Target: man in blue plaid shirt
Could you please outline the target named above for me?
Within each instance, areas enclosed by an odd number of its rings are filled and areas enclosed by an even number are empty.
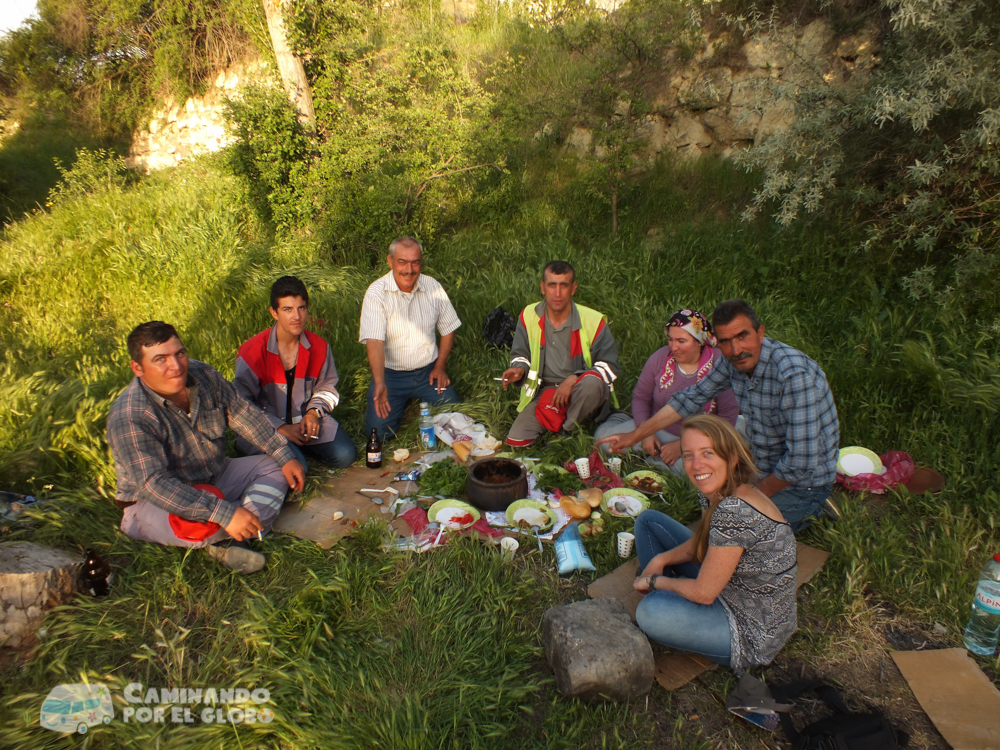
[[[157,320],[138,325],[127,337],[131,368],[136,377],[112,405],[106,426],[118,480],[116,503],[124,510],[121,528],[131,538],[174,546],[204,548],[210,555],[240,573],[256,572],[266,563],[263,555],[246,547],[246,541],[266,534],[282,505],[289,488],[300,491],[304,483],[304,469],[261,411],[238,395],[233,385],[207,364],[190,359],[173,326]],[[265,454],[232,459],[225,456],[227,426]]]
[[[754,459],[763,476],[756,486],[777,505],[794,531],[805,528],[811,519],[826,507],[836,516],[835,506],[828,500],[835,477],[839,446],[839,426],[836,408],[825,375],[819,365],[797,349],[767,337],[753,309],[744,300],[729,300],[719,304],[713,313],[712,322],[718,345],[725,357],[703,380],[678,394],[662,409],[630,433],[605,437],[611,452],[619,452],[683,418],[699,412],[704,404],[726,389],[732,387],[747,425],[747,432]]]

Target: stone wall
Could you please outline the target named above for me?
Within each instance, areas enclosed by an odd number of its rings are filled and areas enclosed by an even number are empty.
[[[793,107],[781,92],[821,77],[830,86],[847,86],[859,76],[866,76],[878,63],[877,32],[869,27],[854,35],[838,38],[824,21],[817,20],[802,28],[787,28],[763,40],[750,41],[737,48],[726,35],[707,40],[701,52],[684,62],[675,51],[663,62],[666,73],[649,94],[653,110],[637,125],[651,157],[671,152],[684,159],[708,153],[726,156],[788,126],[794,119]],[[243,81],[278,83],[267,62],[258,62],[220,72],[213,86],[202,97],[192,97],[181,105],[168,99],[153,115],[148,125],[135,133],[128,164],[145,172],[176,165],[191,157],[219,150],[234,140],[226,131],[222,117],[223,98],[234,95]],[[593,123],[582,120],[560,124],[559,130],[568,133],[563,143],[572,154],[603,156],[593,140]],[[472,0],[446,0],[441,9],[462,18],[475,12]],[[629,103],[621,103],[619,115],[629,112]],[[543,133],[553,132],[557,123],[549,123]],[[615,4],[622,0],[601,0]]]
[[[875,28],[866,28],[853,36],[838,38],[824,21],[817,20],[802,28],[786,29],[764,40],[747,42],[735,51],[726,35],[708,40],[703,49],[684,65],[675,58],[665,61],[665,69],[678,71],[663,79],[652,93],[652,112],[637,126],[647,144],[649,157],[670,151],[683,159],[710,153],[726,156],[792,124],[795,114],[788,95],[799,85],[814,84],[820,77],[828,86],[848,86],[860,76],[866,76],[878,63],[878,43]],[[581,155],[595,153],[590,123],[574,122],[566,139],[567,147]],[[729,62],[720,65],[719,56]]]
[[[223,100],[236,94],[241,83],[250,80],[278,85],[267,62],[259,61],[245,65],[235,66],[219,73],[211,87],[201,96],[188,98],[182,105],[168,98],[158,110],[154,111],[148,124],[135,132],[127,163],[130,167],[147,173],[167,167],[171,167],[196,156],[220,150],[235,139],[227,132],[223,118]]]

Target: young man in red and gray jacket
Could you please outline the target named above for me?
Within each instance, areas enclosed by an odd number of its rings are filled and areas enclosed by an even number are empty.
[[[237,355],[234,384],[240,395],[264,411],[268,421],[289,441],[289,446],[305,467],[307,455],[333,466],[346,467],[353,463],[357,456],[354,442],[331,415],[340,399],[336,386],[339,377],[327,341],[304,327],[308,314],[309,296],[304,284],[295,276],[283,276],[271,286],[270,311],[276,325],[261,332],[241,345]],[[237,448],[243,454],[253,454],[257,449],[238,437]]]
[[[510,366],[502,375],[502,386],[524,380],[516,418],[505,442],[514,447],[529,446],[546,432],[571,431],[586,419],[593,418],[600,422],[607,418],[613,402],[617,406],[613,383],[620,373],[617,347],[603,314],[572,302],[577,287],[573,266],[565,261],[552,261],[543,268],[541,287],[544,301],[526,306],[522,312],[514,335]]]

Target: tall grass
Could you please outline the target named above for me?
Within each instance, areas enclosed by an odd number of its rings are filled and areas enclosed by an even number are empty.
[[[109,502],[115,478],[102,433],[108,406],[130,377],[122,340],[135,323],[156,317],[176,324],[192,354],[231,375],[237,345],[269,323],[266,294],[274,277],[293,272],[309,285],[316,328],[333,345],[344,399],[336,415],[359,440],[369,372],[356,333],[363,291],[386,270],[361,250],[354,262],[331,263],[320,235],[271,239],[256,226],[235,182],[205,162],[128,187],[114,183],[9,227],[0,247],[0,486],[47,495],[49,502],[30,514],[30,525],[3,529],[1,539],[30,539],[70,549],[94,546],[113,561],[119,578],[110,598],[74,602],[50,616],[41,649],[20,668],[5,667],[4,737],[19,747],[51,747],[65,740],[36,726],[39,700],[52,685],[86,678],[119,688],[135,680],[149,686],[263,686],[270,689],[278,719],[269,725],[176,727],[116,722],[87,736],[93,748],[157,742],[158,746],[512,747],[695,746],[708,740],[676,717],[675,697],[657,691],[641,706],[588,707],[558,697],[543,661],[538,630],[545,607],[582,597],[585,581],[555,577],[550,548],[503,567],[492,548],[464,540],[425,557],[399,557],[381,553],[382,528],[365,527],[330,551],[283,536],[266,541],[267,571],[241,580],[198,554],[133,542],[116,530],[119,514]],[[956,633],[966,616],[976,569],[1000,543],[999,452],[992,398],[997,360],[972,331],[933,309],[912,309],[888,269],[851,253],[852,239],[839,225],[814,225],[783,233],[766,223],[741,224],[729,215],[751,184],[722,162],[692,166],[660,165],[636,190],[617,239],[608,237],[599,204],[555,190],[528,192],[518,214],[454,229],[427,248],[424,272],[444,282],[463,322],[448,368],[468,412],[503,437],[514,416],[514,396],[497,391],[493,377],[506,366],[507,353],[484,347],[479,328],[484,314],[500,303],[513,312],[538,298],[539,267],[555,257],[573,261],[580,285],[576,300],[607,313],[624,369],[617,386],[624,406],[646,357],[664,343],[662,325],[672,311],[692,305],[708,313],[720,299],[741,295],[755,305],[771,336],[803,349],[826,369],[841,414],[842,444],[904,450],[947,475],[950,486],[935,498],[892,493],[883,512],[856,497],[838,496],[846,517],[840,524],[816,523],[803,539],[834,553],[812,588],[808,613],[835,619],[879,597],[918,622],[942,621]],[[590,452],[588,436],[553,437],[530,452],[555,462]],[[689,522],[698,507],[689,485],[672,478],[661,508]],[[612,534],[626,525],[618,520],[588,547],[601,573],[617,565]],[[398,443],[416,447],[416,427],[409,419]],[[812,638],[804,631],[788,648],[808,651]]]
[[[0,141],[0,225],[17,221],[24,215],[44,207],[49,191],[58,183],[60,176],[59,165],[67,169],[73,166],[78,148],[112,147],[121,152],[127,151],[128,145],[84,132],[76,128],[69,122],[70,118],[58,105],[49,107],[50,111],[43,111],[44,106],[36,104],[34,110],[13,112],[0,110],[0,115],[19,122],[19,128]]]

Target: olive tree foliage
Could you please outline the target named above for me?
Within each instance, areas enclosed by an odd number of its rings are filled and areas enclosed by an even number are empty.
[[[763,173],[763,182],[747,215],[771,209],[779,222],[787,225],[806,214],[838,206],[866,224],[868,234],[858,250],[879,255],[907,274],[902,283],[914,299],[930,298],[962,314],[1000,314],[1000,293],[994,279],[1000,267],[1000,113],[1000,5],[993,0],[880,0],[872,15],[884,19],[881,62],[869,77],[849,87],[828,82],[819,75],[787,85],[772,84],[772,93],[794,105],[796,118],[792,127],[757,144],[741,156],[742,165]],[[780,34],[774,18],[759,12],[730,17],[730,22],[766,41]],[[995,320],[992,333],[1000,333],[1000,317]]]
[[[181,99],[201,89],[219,70],[252,50],[269,48],[261,4],[255,0],[156,0],[38,0],[38,16],[0,39],[0,92],[14,107],[68,110],[81,123],[100,135],[125,138],[148,111],[155,96],[172,95]]]
[[[649,92],[657,90],[663,78],[669,78],[672,66],[703,42],[703,15],[707,8],[698,0],[632,0],[608,12],[592,0],[526,0],[521,9],[528,24],[549,39],[553,52],[574,61],[572,67],[547,65],[536,97],[529,96],[525,109],[564,123],[575,123],[589,130],[590,143],[580,160],[587,191],[608,207],[611,235],[617,235],[620,210],[627,211],[627,196],[632,182],[648,165],[646,155],[651,109]]]
[[[427,5],[402,0],[287,0],[282,9],[289,45],[305,64],[316,114],[315,133],[302,134],[291,118],[277,116],[280,100],[258,94],[243,103],[232,102],[228,119],[241,136],[236,171],[258,184],[256,195],[269,197],[268,217],[280,228],[321,227],[334,255],[343,259],[378,258],[392,237],[407,232],[429,240],[470,189],[472,176],[479,172],[505,169],[502,163],[481,155],[478,135],[487,124],[492,98],[457,52],[455,39],[437,12],[429,14]]]

